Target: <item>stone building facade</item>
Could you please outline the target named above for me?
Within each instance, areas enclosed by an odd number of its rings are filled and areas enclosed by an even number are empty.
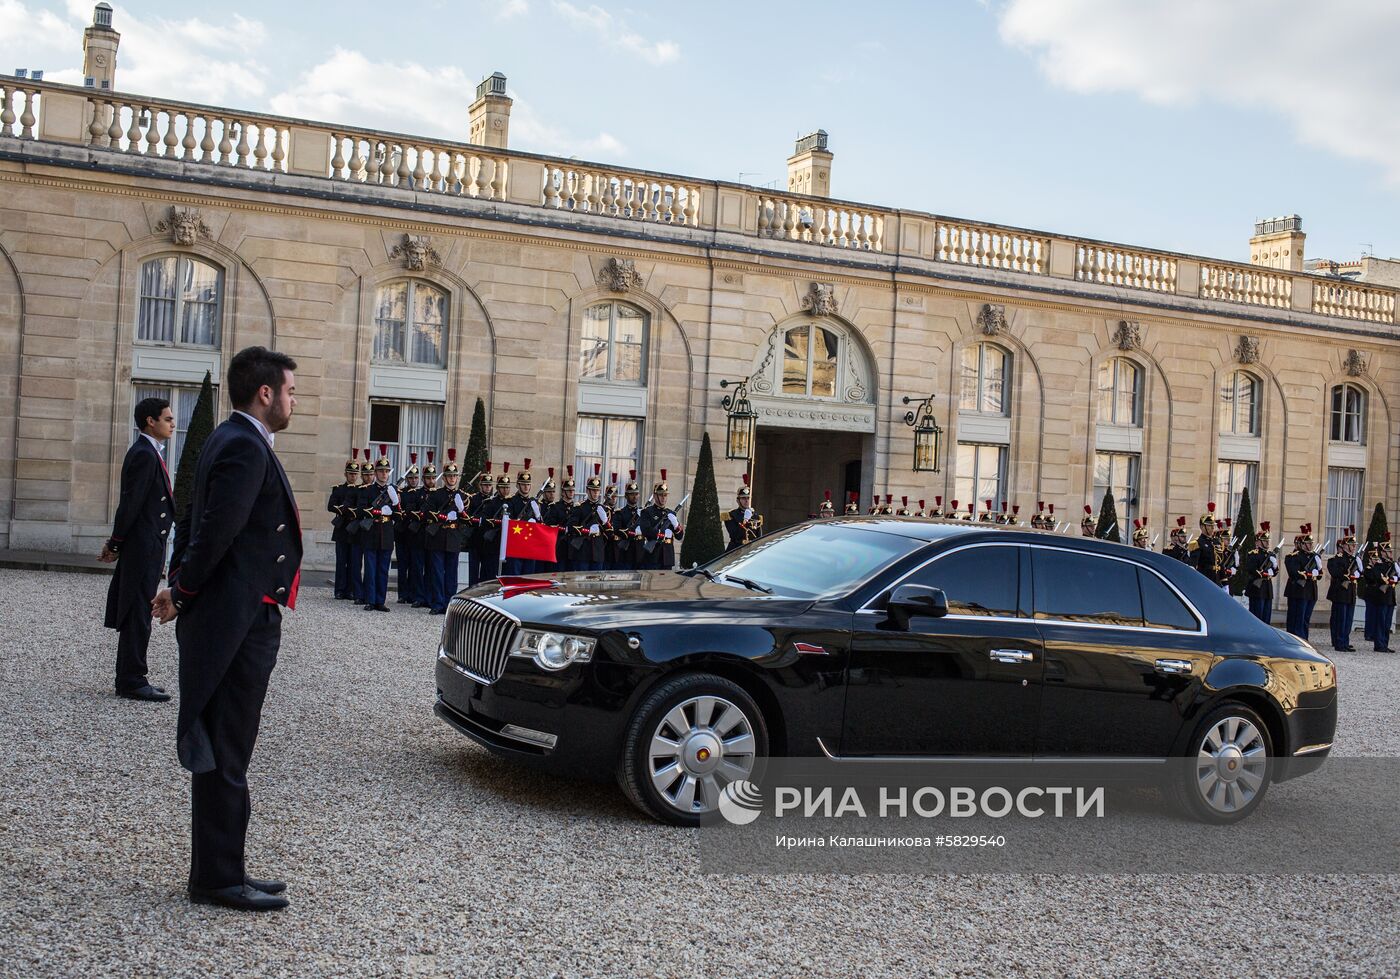
[[[476,398],[486,404],[493,461],[639,471],[647,480],[668,469],[675,502],[690,491],[702,433],[715,441],[722,503],[729,498],[747,463],[725,459],[721,380],[745,380],[759,420],[753,473],[758,507],[775,527],[813,513],[824,492],[901,497],[1018,504],[1023,520],[1042,499],[1068,520],[1113,488],[1123,521],[1144,516],[1158,533],[1184,513],[1193,526],[1208,499],[1233,512],[1240,486],[1250,485],[1258,518],[1286,531],[1310,521],[1328,541],[1378,502],[1397,503],[1396,441],[1400,434],[1395,289],[1304,272],[1293,259],[1272,269],[821,197],[832,167],[824,133],[800,146],[792,161],[799,193],[522,154],[505,147],[506,123],[481,126],[482,143],[450,143],[0,76],[0,471],[0,547],[94,551],[109,531],[134,400],[148,391],[167,391],[185,416],[206,369],[217,379],[233,351],[259,342],[297,358],[299,411],[277,446],[298,494],[312,562],[326,564],[329,529],[322,503],[352,447],[388,442],[394,455],[465,444]],[[915,472],[906,401],[930,397],[944,433],[939,472]],[[492,76],[473,107],[486,120],[508,119],[504,80]]]

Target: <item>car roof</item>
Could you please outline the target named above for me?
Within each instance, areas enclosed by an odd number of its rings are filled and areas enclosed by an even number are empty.
[[[939,541],[963,535],[982,533],[994,533],[1024,535],[1034,540],[1049,538],[1090,542],[1096,539],[1020,526],[1005,525],[979,521],[968,521],[954,518],[902,517],[883,515],[850,515],[822,520],[823,524],[841,524],[885,532],[929,542]],[[1111,542],[1100,542],[1111,546]]]

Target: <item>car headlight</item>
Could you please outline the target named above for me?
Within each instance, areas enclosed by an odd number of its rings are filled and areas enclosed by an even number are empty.
[[[561,670],[572,664],[590,661],[597,640],[573,635],[525,629],[520,632],[511,656],[533,659],[540,668],[551,671]]]

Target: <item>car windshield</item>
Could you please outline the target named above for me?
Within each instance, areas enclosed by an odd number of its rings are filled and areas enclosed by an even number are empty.
[[[809,522],[778,532],[736,551],[727,553],[703,566],[718,579],[743,579],[786,597],[817,598],[847,593],[880,569],[923,545],[925,541],[855,526],[816,522]]]

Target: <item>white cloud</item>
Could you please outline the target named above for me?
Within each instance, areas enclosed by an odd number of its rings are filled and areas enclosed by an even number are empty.
[[[475,97],[476,81],[455,66],[429,67],[414,63],[373,62],[359,51],[336,49],[329,58],[311,68],[285,91],[273,95],[269,102],[272,111],[278,114],[465,142],[468,134],[468,107]],[[553,155],[617,158],[625,156],[626,148],[606,131],[583,139],[542,120],[529,104],[512,94],[510,147]]]
[[[528,13],[529,7],[526,0],[506,0],[500,7],[495,16],[495,20],[500,21],[508,20]]]
[[[602,40],[642,58],[653,65],[663,65],[677,60],[680,55],[680,47],[676,42],[669,40],[651,41],[629,29],[626,23],[606,10],[596,5],[590,5],[586,8],[577,7],[565,0],[554,0],[553,5],[555,10],[571,23],[580,28],[593,32]]]
[[[1400,33],[1400,3],[1338,0],[1323,4],[1311,0],[1155,0],[1010,0],[997,9],[1002,40],[1037,54],[1041,69],[1052,82],[1078,93],[1127,92],[1161,105],[1213,102],[1270,111],[1288,120],[1301,141],[1342,156],[1378,164],[1392,182],[1400,184],[1400,116],[1393,107],[1400,102],[1400,61],[1393,50]]]

